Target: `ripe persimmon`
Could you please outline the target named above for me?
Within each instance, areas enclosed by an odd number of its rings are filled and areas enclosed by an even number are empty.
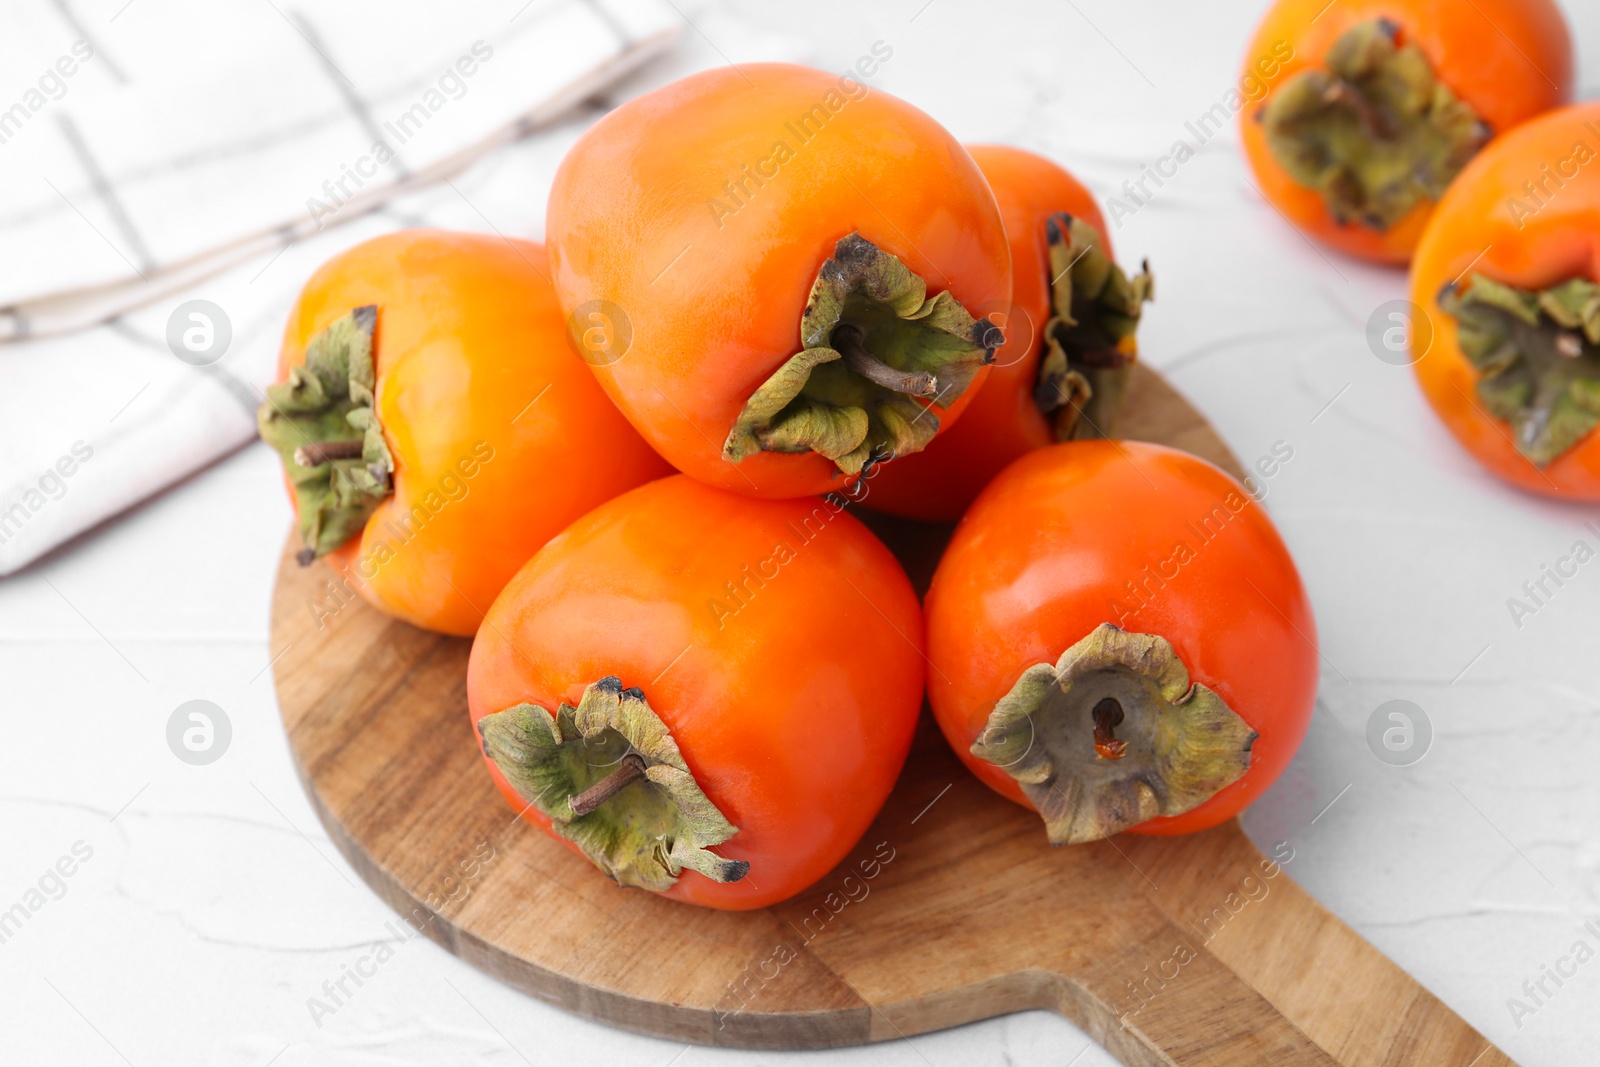
[[[1084,842],[1122,832],[1173,834],[1205,829],[1232,817],[1265,791],[1289,763],[1310,721],[1319,674],[1314,622],[1297,570],[1264,510],[1231,477],[1195,456],[1140,442],[1078,441],[1037,449],[1013,463],[980,495],[958,525],[927,593],[929,700],[944,735],[968,767],[996,792],[1040,812],[1052,844]]]
[[[843,487],[870,462],[917,451],[957,417],[1003,334],[986,316],[1007,306],[1011,282],[1008,246],[993,195],[977,166],[951,135],[920,110],[851,78],[785,64],[749,64],[696,74],[621,105],[594,125],[563,160],[550,194],[547,227],[554,281],[563,306],[581,331],[596,375],[629,420],[679,470],[724,489],[770,498],[810,495]]]
[[[1131,279],[1116,263],[1103,217],[1088,189],[1059,165],[1033,153],[1007,146],[968,146],[994,193],[1011,243],[1014,294],[1004,322],[1006,341],[997,351],[987,379],[957,425],[933,439],[922,452],[897,459],[874,472],[865,504],[877,510],[929,521],[954,521],[1002,468],[1026,452],[1062,440],[1115,436],[1116,418],[1137,351],[1135,334],[1143,302],[1152,297],[1152,283],[1147,269]]]
[[[343,582],[376,607],[426,629],[470,636],[500,589],[534,551],[572,520],[607,499],[671,470],[623,419],[567,344],[567,329],[549,283],[544,249],[535,243],[435,230],[410,230],[375,238],[335,256],[308,280],[288,320],[279,357],[279,383],[270,387],[257,417],[261,435],[282,457],[303,547],[302,564],[326,557]]]
[[[587,858],[620,884],[653,890],[680,901],[733,910],[761,907],[790,897],[826,874],[856,843],[885,801],[907,755],[923,692],[922,619],[917,598],[897,560],[837,499],[758,500],[676,475],[641,487],[594,509],[535,554],[494,603],[472,649],[467,680],[469,706],[493,780],[513,809]]]
[[[1552,0],[1339,0],[1277,0],[1260,23],[1246,53],[1244,72],[1253,84],[1266,83],[1266,94],[1239,114],[1244,151],[1269,202],[1305,234],[1355,257],[1402,265],[1410,259],[1435,204],[1462,166],[1492,138],[1571,98],[1574,74],[1572,47],[1565,20]]]
[[[1421,311],[1411,330],[1415,373],[1428,401],[1456,438],[1488,469],[1521,488],[1548,495],[1592,502],[1600,496],[1600,329],[1600,103],[1585,102],[1544,115],[1497,139],[1465,169],[1441,202],[1417,252],[1412,274],[1412,301]]]

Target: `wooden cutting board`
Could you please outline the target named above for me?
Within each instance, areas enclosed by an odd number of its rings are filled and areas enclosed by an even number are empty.
[[[1085,846],[1052,850],[1035,815],[994,795],[961,767],[926,714],[899,785],[852,857],[810,891],[770,910],[736,913],[703,910],[615,886],[577,856],[517,818],[490,784],[468,717],[464,681],[470,642],[421,631],[386,617],[334,585],[331,570],[296,566],[291,542],[280,565],[272,622],[276,685],[288,738],[308,795],[336,845],[371,887],[414,925],[462,959],[537,998],[609,1024],[688,1042],[763,1048],[808,1048],[888,1041],[1024,1009],[1058,1010],[1129,1065],[1417,1067],[1502,1067],[1513,1062],[1293,883],[1248,841],[1236,822],[1187,838],[1121,837]],[[1141,371],[1131,390],[1124,433],[1190,450],[1241,476],[1237,462],[1198,412],[1153,372]],[[864,514],[924,588],[949,530]]]

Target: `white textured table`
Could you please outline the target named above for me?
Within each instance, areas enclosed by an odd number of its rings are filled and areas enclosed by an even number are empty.
[[[1600,959],[1532,1001],[1523,983],[1535,983],[1600,918],[1600,563],[1588,566],[1518,628],[1505,601],[1577,540],[1600,541],[1584,524],[1600,511],[1533,500],[1489,480],[1431,418],[1408,372],[1375,359],[1363,338],[1368,314],[1403,291],[1403,276],[1324,257],[1288,228],[1248,185],[1229,132],[1208,144],[1113,233],[1123,258],[1149,256],[1159,284],[1141,347],[1207,414],[1247,464],[1282,441],[1294,455],[1268,483],[1267,503],[1299,561],[1316,607],[1325,659],[1319,710],[1298,760],[1245,821],[1259,844],[1292,843],[1292,876],[1526,1067],[1588,1067],[1600,1046]],[[271,688],[266,622],[269,593],[288,516],[274,458],[258,444],[0,585],[0,915],[21,902],[30,916],[0,942],[0,1063],[61,1065],[616,1064],[1111,1064],[1105,1054],[1061,1019],[1035,1012],[868,1049],[789,1055],[681,1047],[599,1027],[530,1000],[471,970],[425,939],[399,940],[391,914],[354,876],[323,836],[290,768]],[[895,50],[874,84],[923,105],[964,139],[1014,142],[1056,155],[1106,197],[1188,133],[1184,125],[1223,97],[1259,4],[1089,1],[1020,5],[824,0],[802,12],[740,11],[808,43],[815,64],[841,70],[880,39]],[[1434,725],[1431,751],[1408,768],[1380,763],[1364,740],[1370,713],[1394,698],[1420,705]],[[216,702],[233,726],[227,754],[206,767],[176,760],[165,739],[169,715],[191,698]],[[1588,96],[1600,89],[1600,9],[1572,10]],[[330,1015],[307,1008],[350,969],[370,975]],[[684,7],[714,49],[720,10]],[[460,208],[453,224],[484,229],[484,217]],[[1511,997],[1535,1009],[1513,1018]]]

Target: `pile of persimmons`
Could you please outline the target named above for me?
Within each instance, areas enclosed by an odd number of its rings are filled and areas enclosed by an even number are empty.
[[[1307,726],[1318,678],[1314,620],[1292,559],[1250,488],[1188,453],[1115,436],[1137,362],[1136,329],[1154,283],[1118,264],[1094,197],[1058,164],[1013,147],[963,146],[928,115],[847,75],[771,63],[702,73],[621,105],[592,127],[562,163],[548,202],[547,245],[464,233],[404,231],[351,248],[312,276],[291,316],[260,430],[284,461],[306,565],[323,558],[372,605],[421,627],[474,638],[466,689],[487,769],[511,806],[619,882],[713,908],[757,908],[800,892],[846,856],[883,804],[904,763],[925,693],[947,741],[983,782],[1040,815],[1052,844],[1078,844],[1125,831],[1181,834],[1231,819],[1285,769]],[[1242,143],[1266,196],[1304,232],[1346,253],[1399,264],[1415,256],[1412,355],[1428,398],[1472,453],[1519,486],[1600,500],[1600,105],[1567,107],[1572,52],[1561,17],[1546,0],[1449,3],[1283,0],[1266,16],[1244,64],[1260,94],[1241,110]],[[896,556],[851,512],[858,507],[925,522],[949,543],[921,602]]]

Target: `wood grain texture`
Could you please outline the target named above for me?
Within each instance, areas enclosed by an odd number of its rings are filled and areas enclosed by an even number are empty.
[[[884,810],[847,861],[802,896],[770,909],[735,914],[698,909],[613,885],[580,858],[515,817],[492,787],[469,724],[464,683],[469,641],[424,633],[380,614],[336,584],[327,568],[295,565],[287,545],[273,605],[273,646],[288,647],[273,668],[285,727],[306,791],[332,839],[368,884],[406,919],[459,957],[535,997],[609,1024],[684,1041],[759,1048],[825,1047],[891,1040],[1033,1007],[1060,1011],[1130,1066],[1506,1067],[1510,1060],[1305,893],[1251,844],[1235,823],[1185,838],[1120,837],[1086,846],[1051,850],[1035,815],[998,797],[966,773],[925,715],[908,766]],[[1154,373],[1142,370],[1131,388],[1125,434],[1188,449],[1240,475],[1237,462],[1200,415]],[[949,530],[864,514],[900,555],[920,589],[930,575]]]

